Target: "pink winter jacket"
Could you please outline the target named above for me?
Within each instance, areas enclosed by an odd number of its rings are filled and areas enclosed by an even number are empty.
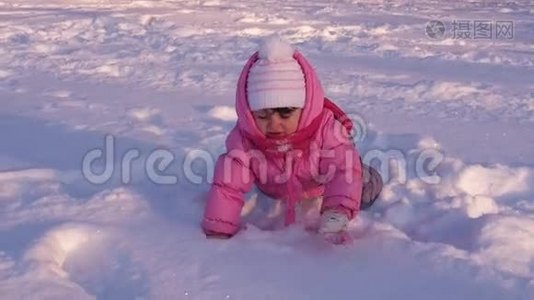
[[[346,130],[334,116],[333,112],[324,106],[324,95],[321,85],[313,68],[299,52],[295,51],[293,56],[301,66],[306,81],[306,97],[297,132],[289,138],[273,141],[265,137],[256,126],[246,98],[246,83],[249,70],[258,57],[258,53],[252,54],[242,71],[237,85],[236,104],[238,122],[227,138],[226,143],[227,152],[219,157],[216,164],[212,186],[209,192],[202,225],[204,232],[234,235],[240,228],[240,216],[244,201],[244,194],[255,185],[263,192],[272,198],[284,200],[286,209],[286,226],[295,220],[295,204],[299,201],[305,201],[314,197],[323,196],[322,211],[329,209],[336,209],[346,213],[352,219],[359,210],[362,187],[362,175],[359,154],[349,139]]]

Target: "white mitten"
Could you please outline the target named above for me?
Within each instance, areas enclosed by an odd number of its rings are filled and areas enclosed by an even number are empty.
[[[327,210],[321,215],[320,226],[318,232],[321,234],[339,233],[345,230],[350,219],[343,213],[338,211],[332,210]]]

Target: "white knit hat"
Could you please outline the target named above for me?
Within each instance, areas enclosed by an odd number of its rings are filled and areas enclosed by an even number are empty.
[[[247,95],[249,106],[252,111],[269,108],[292,107],[303,108],[305,103],[305,81],[303,72],[299,64],[293,57],[294,50],[289,43],[285,42],[278,36],[271,36],[265,40],[259,51],[259,58],[250,69],[247,80]]]

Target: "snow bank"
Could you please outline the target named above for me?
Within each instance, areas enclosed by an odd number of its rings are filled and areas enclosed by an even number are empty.
[[[486,167],[479,165],[469,166],[461,171],[458,177],[456,185],[459,189],[472,196],[479,196],[477,195],[497,197],[509,194],[519,194],[532,190],[534,179],[532,170],[527,168],[511,168],[504,166],[498,165],[494,167]]]
[[[39,276],[57,276],[63,278],[69,277],[63,268],[64,263],[68,258],[70,254],[79,249],[92,238],[98,237],[103,235],[101,230],[87,225],[75,224],[64,224],[48,232],[31,247],[25,254],[23,260],[32,270],[39,273]]]
[[[482,229],[478,238],[479,250],[475,255],[476,259],[483,264],[488,264],[493,266],[497,269],[530,279],[534,278],[534,219],[530,216],[506,216],[508,217],[496,218],[491,222],[488,222]]]

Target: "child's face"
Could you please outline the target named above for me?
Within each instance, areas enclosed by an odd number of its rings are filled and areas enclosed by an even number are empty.
[[[264,135],[268,137],[278,137],[288,135],[294,133],[297,129],[302,109],[301,108],[283,107],[284,108],[265,109],[254,111],[252,112],[257,126]]]

